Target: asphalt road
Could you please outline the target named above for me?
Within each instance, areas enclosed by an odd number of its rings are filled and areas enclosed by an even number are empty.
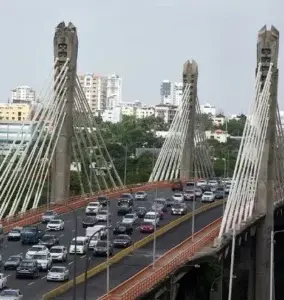
[[[153,242],[143,248],[139,249],[134,253],[125,258],[118,263],[110,267],[110,290],[134,275],[147,266],[152,263],[153,255]],[[162,255],[169,250],[183,241],[191,235],[192,225],[190,220],[170,231],[165,235],[157,239],[156,244],[156,251],[157,257]],[[87,289],[87,300],[95,300],[97,299],[106,293],[106,272],[103,272],[88,280]],[[216,207],[209,211],[196,216],[195,221],[195,230],[196,232],[215,220],[222,215],[222,207]],[[83,300],[84,284],[81,284],[77,286],[76,300]],[[63,295],[55,299],[57,300],[67,300],[72,299],[72,290]]]
[[[44,294],[60,285],[60,283],[46,282],[46,273],[42,272],[38,279],[15,279],[15,271],[8,271],[4,273],[8,276],[8,287],[20,289],[24,296],[24,300],[40,300],[43,294]],[[60,239],[60,244],[69,247],[70,242],[74,235],[74,225],[73,216],[70,212],[61,216],[61,218],[65,221],[65,227],[64,231],[55,233]],[[25,255],[30,246],[21,244],[21,242],[11,242],[6,243],[4,247],[0,249],[3,261],[7,260],[9,256],[20,254]],[[178,232],[177,237],[169,238],[165,243],[161,242],[165,250],[170,248],[183,240],[187,236],[189,231],[188,230],[184,236],[184,231],[179,229],[175,232]],[[116,201],[111,201],[110,208],[112,215],[112,226],[122,219],[122,217],[117,216],[117,205]],[[85,229],[82,228],[81,221],[84,216],[84,209],[77,210],[78,224],[78,236],[85,236]],[[77,276],[84,272],[86,256],[81,256],[77,255]],[[196,218],[196,228],[199,229],[215,219],[210,217],[212,213],[210,212],[201,217],[202,221],[200,227],[198,227],[199,217]],[[144,203],[143,201],[139,201],[138,205],[150,207],[156,195],[156,191],[148,191],[148,200]],[[69,255],[67,262],[62,265],[68,266],[70,273],[70,279],[73,275],[73,256]],[[157,190],[159,197],[170,197],[173,192],[169,189]],[[141,234],[137,226],[137,227],[132,236],[133,242],[137,241],[145,236],[145,234]],[[99,258],[90,259],[90,268],[105,261],[105,258]],[[166,214],[164,219],[160,225],[162,226],[174,219],[179,217]],[[129,269],[128,271],[118,278],[123,280],[126,275],[131,273]],[[141,262],[143,262],[145,256],[142,251]],[[159,241],[157,244],[157,254],[159,254]],[[149,264],[150,260],[146,258],[145,265]],[[44,229],[46,225],[40,225],[40,227]],[[113,281],[112,286],[115,286],[115,281]],[[133,270],[134,274],[135,265],[134,262]],[[78,294],[78,299],[81,299],[79,293]],[[189,207],[193,204],[189,203]],[[177,239],[180,235],[181,239]],[[136,257],[132,259],[136,261]],[[56,265],[60,265],[60,263],[56,263]],[[199,203],[195,205],[198,207]],[[66,299],[71,299],[67,297]]]

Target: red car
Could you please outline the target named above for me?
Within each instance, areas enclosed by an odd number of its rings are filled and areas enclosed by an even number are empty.
[[[143,222],[140,227],[140,232],[143,233],[153,233],[155,229],[154,225],[152,223],[148,222]]]
[[[183,185],[181,181],[176,181],[174,182],[173,182],[171,187],[172,191],[183,191]]]

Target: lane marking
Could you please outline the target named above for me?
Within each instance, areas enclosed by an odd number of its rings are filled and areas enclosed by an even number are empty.
[[[63,234],[58,237],[60,238],[64,236],[65,235]]]
[[[67,264],[69,265],[73,264],[73,261],[72,261]]]
[[[7,278],[13,274],[10,274],[6,276]]]
[[[86,255],[85,255],[84,255],[79,258],[81,259],[86,257]]]
[[[74,229],[71,231],[74,232],[76,230]]]
[[[72,221],[70,220],[68,220],[64,222],[66,222],[67,223]]]
[[[30,286],[34,284],[36,282],[32,282],[27,285]]]
[[[44,279],[48,276],[45,276],[40,279]]]

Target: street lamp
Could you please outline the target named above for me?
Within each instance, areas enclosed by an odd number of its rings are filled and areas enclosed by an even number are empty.
[[[273,300],[274,296],[274,286],[273,282],[274,274],[274,245],[275,241],[274,238],[276,234],[280,233],[284,233],[284,230],[279,230],[277,231],[271,230],[270,249],[270,295],[269,299],[272,300]]]
[[[155,214],[154,225],[153,242],[153,256],[152,260],[153,258],[152,266],[154,269],[156,257],[156,235],[157,219],[157,205],[156,201],[155,201],[158,195],[158,191],[156,187],[156,196],[154,200],[154,204],[155,210],[154,209]]]
[[[225,278],[229,278],[227,277],[223,277],[223,275],[219,275],[221,276],[217,276],[213,281],[210,287],[210,300],[212,300],[212,293],[215,291],[214,286],[216,282],[220,279],[221,279],[221,285],[223,285],[223,279]],[[223,299],[223,286],[221,286],[221,300]],[[235,276],[234,274],[232,278],[234,279],[237,278],[236,274]]]

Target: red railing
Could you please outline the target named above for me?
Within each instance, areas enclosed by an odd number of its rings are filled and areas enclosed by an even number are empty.
[[[3,224],[5,231],[8,231],[16,226],[24,226],[36,223],[40,221],[42,214],[47,208],[55,210],[59,214],[65,213],[73,209],[77,209],[85,206],[91,201],[95,199],[100,195],[106,195],[110,199],[114,199],[122,193],[127,192],[135,192],[142,189],[145,190],[150,190],[152,189],[169,187],[170,183],[166,181],[165,182],[145,183],[139,185],[135,184],[120,188],[112,189],[91,194],[87,194],[80,196],[73,197],[67,200],[57,204],[50,204],[49,206],[45,205],[28,211],[24,213],[20,213],[12,217],[7,217],[0,222]]]
[[[171,249],[162,256],[155,262],[155,266],[150,265],[145,268],[112,290],[108,295],[104,295],[100,300],[133,300],[149,291],[154,286],[172,272],[177,269],[195,255],[197,251],[201,250],[205,246],[212,242],[219,232],[221,221],[221,217],[199,231],[195,235],[195,242],[192,241],[191,237],[184,241],[182,243]]]

